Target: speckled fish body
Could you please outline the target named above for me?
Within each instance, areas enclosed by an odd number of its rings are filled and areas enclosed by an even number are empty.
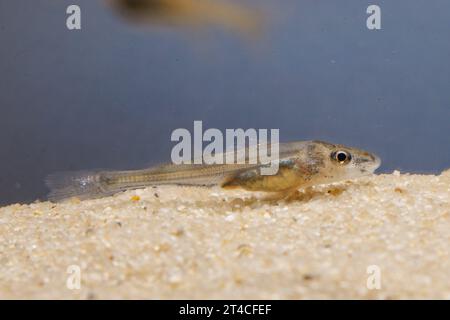
[[[159,185],[188,185],[209,186],[218,185],[224,188],[240,188],[251,191],[286,192],[315,185],[350,179],[373,173],[380,164],[380,159],[375,155],[359,149],[318,141],[304,141],[279,144],[279,155],[277,159],[279,169],[275,175],[262,175],[261,170],[266,164],[246,158],[246,162],[241,164],[188,164],[178,165],[170,164],[142,170],[82,172],[74,173],[60,173],[51,175],[47,178],[46,182],[50,189],[49,200],[58,201],[66,198],[75,197],[82,199],[96,198],[113,194],[121,191]]]
[[[377,169],[381,163],[380,158],[373,154],[359,149],[344,146],[320,141],[308,141],[299,143],[280,145],[280,152],[279,169],[277,175],[260,175],[257,168],[252,168],[235,175],[222,185],[226,188],[239,187],[248,190],[255,191],[282,192],[304,188],[316,185],[351,179],[373,173]]]

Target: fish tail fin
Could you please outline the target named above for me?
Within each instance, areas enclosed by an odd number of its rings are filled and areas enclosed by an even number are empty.
[[[50,190],[48,195],[48,199],[53,202],[58,202],[62,200],[74,197],[81,199],[79,200],[96,198],[110,194],[101,171],[80,171],[78,172],[61,172],[48,175],[45,180],[45,183]]]

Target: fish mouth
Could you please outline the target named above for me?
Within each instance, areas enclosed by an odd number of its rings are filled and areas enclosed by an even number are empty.
[[[380,167],[382,162],[380,157],[376,155],[373,155],[374,159],[373,170],[374,171]]]
[[[382,160],[381,162],[381,158],[376,155],[372,154],[371,155],[371,163],[367,165],[367,167],[361,170],[363,173],[370,174],[372,173],[380,167]]]
[[[373,154],[369,154],[367,158],[364,158],[359,161],[360,165],[359,172],[359,174],[364,176],[368,175],[373,174],[375,170],[379,168],[381,164],[381,158]]]

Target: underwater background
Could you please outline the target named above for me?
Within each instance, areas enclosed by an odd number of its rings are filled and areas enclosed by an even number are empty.
[[[143,28],[129,23],[116,14],[102,1],[0,0],[0,166],[0,204],[44,200],[47,190],[43,182],[45,176],[56,171],[102,168],[117,169],[137,168],[170,160],[170,153],[174,143],[169,140],[175,128],[193,129],[193,120],[202,120],[204,128],[279,128],[281,141],[318,139],[363,148],[379,155],[384,162],[378,172],[391,172],[396,169],[416,173],[437,173],[450,166],[450,1],[419,1],[288,1],[250,0],[241,2],[258,8],[268,17],[260,35],[253,39],[215,27],[199,30],[157,25]],[[71,31],[66,28],[66,8],[71,4],[80,5],[82,12],[82,30]],[[371,3],[381,6],[381,30],[367,30],[367,8]]]

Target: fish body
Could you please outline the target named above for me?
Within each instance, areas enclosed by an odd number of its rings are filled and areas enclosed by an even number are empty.
[[[272,175],[261,175],[261,169],[269,164],[263,164],[257,159],[249,159],[248,152],[244,153],[246,162],[233,164],[169,164],[141,170],[113,171],[89,171],[61,173],[54,174],[47,177],[46,182],[51,191],[48,198],[53,202],[72,197],[83,199],[98,198],[126,190],[158,185],[186,185],[209,186],[218,185],[226,189],[239,188],[251,191],[258,191],[286,193],[301,188],[355,178],[373,173],[379,166],[381,162],[378,156],[356,148],[319,141],[301,141],[279,144],[279,155],[274,161],[278,161],[278,171]]]
[[[307,141],[282,144],[280,146],[280,156],[278,173],[274,175],[263,175],[259,174],[258,168],[251,168],[234,176],[223,184],[222,187],[227,188],[239,187],[251,191],[282,192],[287,192],[316,185],[335,182],[343,180],[351,179],[373,173],[380,165],[381,161],[379,157],[368,152],[355,148],[319,141]]]

